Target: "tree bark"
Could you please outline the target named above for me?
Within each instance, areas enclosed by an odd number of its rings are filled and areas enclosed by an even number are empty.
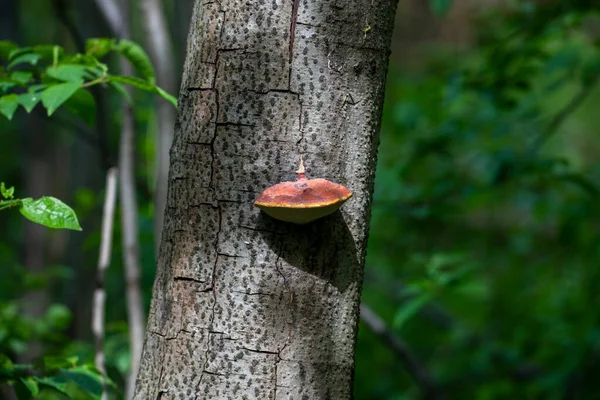
[[[217,2],[195,1],[171,159],[167,209],[143,357],[136,388],[136,399],[175,398],[219,399],[351,399],[354,355],[376,154],[390,41],[396,0],[337,0],[254,1],[229,0]],[[355,196],[338,212],[303,227],[281,223],[261,214],[252,203],[263,189],[282,180],[291,180],[302,153],[310,176],[323,177],[350,187]]]

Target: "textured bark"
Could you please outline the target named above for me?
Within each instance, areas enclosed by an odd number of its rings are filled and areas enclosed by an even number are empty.
[[[167,209],[142,363],[136,387],[136,399],[351,399],[354,354],[376,153],[395,0],[330,1],[326,0],[266,1],[225,0],[218,2],[196,1],[192,18],[171,161]],[[277,222],[262,214],[251,204],[263,189],[282,180],[291,180],[302,153],[310,176],[326,178],[347,185],[355,194],[339,212],[303,227]]]

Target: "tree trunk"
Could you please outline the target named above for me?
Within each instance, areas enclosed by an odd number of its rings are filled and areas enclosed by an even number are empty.
[[[351,399],[352,381],[360,295],[383,94],[396,0],[362,0],[346,1],[306,0],[261,2],[230,0],[217,2],[195,1],[171,159],[167,209],[144,351],[136,389],[136,399],[175,398],[219,399]],[[282,180],[292,180],[302,153],[310,176],[323,177],[348,186],[355,194],[340,211],[302,227],[271,220],[252,205],[261,190]]]
[[[158,85],[169,93],[175,93],[177,89],[177,81],[175,69],[175,57],[165,15],[164,14],[162,0],[141,0],[139,4],[143,15],[142,22],[146,36],[147,48],[152,62],[156,69],[156,79]],[[175,110],[171,103],[162,98],[157,98],[156,103],[158,130],[158,135],[156,143],[156,171],[154,200],[155,210],[154,214],[155,224],[155,243],[158,250],[162,233],[167,194],[169,159],[169,151],[171,147],[176,116]]]

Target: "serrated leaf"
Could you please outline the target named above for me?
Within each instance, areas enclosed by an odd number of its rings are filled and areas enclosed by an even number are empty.
[[[168,101],[176,107],[177,107],[177,99],[173,96],[168,93],[159,87],[157,85],[156,89],[157,93],[162,97]]]
[[[29,377],[25,378],[20,378],[20,380],[29,391],[33,397],[37,396],[39,393],[39,388],[38,384],[33,377]]]
[[[54,85],[52,85],[45,89],[41,94],[42,103],[47,110],[49,116],[51,116],[56,110],[59,107],[66,101],[80,88],[83,83],[82,79],[77,81]]]
[[[11,61],[7,67],[10,71],[14,66],[25,63],[33,65],[36,65],[39,60],[41,57],[39,54],[35,53],[27,53],[21,55],[17,57],[12,61]]]
[[[18,48],[17,44],[14,44],[16,43],[9,41],[4,40],[0,41],[0,59],[7,60],[11,52]]]
[[[23,106],[28,113],[30,113],[40,101],[42,96],[38,93],[23,93],[18,96],[18,103]]]
[[[16,71],[11,74],[10,79],[13,81],[18,83],[22,85],[26,85],[29,81],[31,81],[33,75],[31,72],[25,71]]]
[[[155,73],[150,58],[140,45],[131,41],[122,39],[115,47],[131,64],[139,75],[145,80],[153,84],[155,83]]]
[[[73,114],[81,118],[88,126],[93,127],[95,123],[96,115],[96,105],[94,97],[90,93],[90,92],[84,89],[79,89],[62,105]]]
[[[108,38],[93,38],[86,41],[86,54],[93,56],[97,58],[101,58],[113,49],[115,45],[115,40]]]
[[[69,229],[82,231],[75,213],[71,208],[61,201],[53,197],[48,196],[35,200],[29,198],[23,199],[20,209],[21,214],[31,221],[51,228],[60,229]]]
[[[72,64],[63,64],[55,67],[48,67],[46,70],[47,75],[55,79],[67,82],[83,81],[87,74],[87,67],[82,65]]]
[[[18,106],[18,95],[14,94],[4,95],[4,96],[0,97],[0,114],[4,115],[7,119],[11,120]]]
[[[4,182],[0,182],[0,194],[6,199],[12,199],[14,195],[14,186],[7,189]]]
[[[401,329],[404,324],[411,318],[415,315],[432,299],[433,295],[427,292],[415,297],[410,299],[403,305],[397,311],[393,321],[393,325],[395,329]]]
[[[429,0],[429,3],[431,11],[435,14],[439,16],[443,16],[448,12],[452,5],[453,1],[454,0]]]

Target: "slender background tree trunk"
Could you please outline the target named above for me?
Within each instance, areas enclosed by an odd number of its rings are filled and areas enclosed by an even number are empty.
[[[172,46],[172,40],[168,29],[166,17],[164,13],[162,1],[158,0],[141,0],[139,4],[143,15],[142,22],[146,38],[147,48],[152,62],[156,69],[157,84],[169,93],[175,94],[177,90],[177,79],[175,69],[175,56]],[[176,112],[172,104],[162,98],[157,98],[156,102],[158,129],[158,135],[156,143],[156,171],[154,201],[155,209],[154,213],[155,225],[155,242],[158,250],[162,233],[167,194],[169,159],[169,152],[172,143]]]
[[[172,153],[166,217],[143,356],[135,399],[172,398],[351,399],[354,351],[379,128],[390,40],[396,4],[395,0],[245,2],[234,0],[217,2],[195,2]],[[281,180],[292,180],[302,153],[311,177],[322,177],[347,185],[355,195],[339,212],[304,227],[275,222],[252,206],[261,190]]]

